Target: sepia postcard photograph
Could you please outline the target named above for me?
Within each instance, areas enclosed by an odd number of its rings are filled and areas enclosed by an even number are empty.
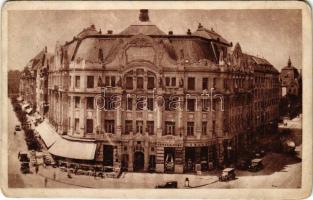
[[[6,197],[91,197],[114,198],[188,198],[301,199],[310,196],[312,185],[312,22],[310,5],[300,1],[278,2],[179,2],[79,2],[79,1],[5,2],[2,8],[2,32],[1,102],[2,106],[1,127],[1,188]]]

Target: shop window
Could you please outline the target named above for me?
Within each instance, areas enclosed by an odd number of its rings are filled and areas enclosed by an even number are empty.
[[[128,134],[133,131],[132,128],[132,121],[130,120],[126,120],[125,123],[125,134]]]
[[[149,134],[150,135],[154,135],[154,121],[147,121],[147,131]]]
[[[176,86],[176,77],[172,77],[171,80],[171,86],[174,87]]]
[[[154,99],[152,98],[148,98],[147,101],[147,108],[149,111],[153,111],[154,107]]]
[[[114,134],[115,133],[114,126],[114,120],[105,120],[105,131],[106,133],[110,133]]]
[[[148,77],[147,89],[149,89],[150,90],[155,88],[154,81],[154,77]]]
[[[80,88],[80,76],[75,76],[75,88]]]
[[[136,121],[136,133],[138,133],[142,134],[143,132],[143,121]]]
[[[195,99],[187,99],[187,111],[192,112],[196,111],[195,110]]]
[[[202,81],[202,89],[204,90],[208,90],[208,78],[203,78]]]
[[[202,135],[207,135],[207,122],[202,122]]]
[[[75,108],[79,108],[80,106],[80,97],[79,96],[75,96],[74,98],[75,100]]]
[[[187,136],[193,136],[194,134],[194,122],[187,122]]]
[[[93,133],[93,120],[91,119],[87,119],[86,122],[86,129],[87,133]]]
[[[94,109],[94,97],[88,97],[86,98],[87,100],[87,109]]]
[[[166,121],[165,124],[165,135],[175,135],[175,122],[170,122]]]
[[[195,90],[195,78],[193,77],[189,77],[188,80],[188,90]]]
[[[75,118],[75,122],[74,127],[75,132],[78,132],[79,130],[79,118]]]
[[[143,89],[143,77],[137,77],[137,89]]]
[[[87,88],[94,88],[94,76],[87,76]]]

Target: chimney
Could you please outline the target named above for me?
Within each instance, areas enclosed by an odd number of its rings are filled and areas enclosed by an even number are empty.
[[[169,35],[173,35],[173,31],[169,31],[168,33]]]
[[[139,19],[141,22],[145,22],[149,21],[149,18],[148,9],[140,9],[140,12]]]
[[[189,28],[187,31],[187,35],[191,35],[191,30]]]
[[[107,33],[108,34],[113,34],[113,31],[112,30],[108,30]]]

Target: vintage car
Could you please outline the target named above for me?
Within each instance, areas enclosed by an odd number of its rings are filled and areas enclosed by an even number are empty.
[[[251,159],[251,164],[248,169],[248,171],[255,172],[259,171],[259,170],[263,169],[264,165],[263,167],[262,159],[253,159],[252,161]]]
[[[30,173],[30,171],[29,162],[21,162],[21,164],[20,169],[23,174]]]
[[[28,153],[26,152],[19,152],[18,157],[19,161],[24,162],[29,162],[30,160],[28,156]]]
[[[236,168],[240,170],[247,170],[251,164],[251,159],[247,159],[249,158],[245,159],[242,159],[238,160],[237,165],[236,163]]]
[[[222,173],[219,177],[219,181],[225,181],[234,180],[236,176],[235,171],[235,169],[233,168],[225,168],[222,172]]]
[[[16,125],[15,127],[15,131],[21,131],[21,126],[20,125]]]
[[[154,188],[177,188],[177,181],[169,181],[164,184],[158,185]]]

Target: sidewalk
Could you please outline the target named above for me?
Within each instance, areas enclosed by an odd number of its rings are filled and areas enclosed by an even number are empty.
[[[47,177],[49,182],[52,181],[70,185],[74,187],[95,188],[115,188],[113,189],[122,188],[155,188],[155,186],[159,184],[163,184],[168,181],[178,181],[178,188],[184,188],[184,181],[187,176],[190,181],[190,187],[187,189],[193,188],[197,188],[208,185],[217,181],[218,181],[218,177],[213,175],[200,175],[202,176],[191,174],[168,174],[146,173],[142,173],[124,172],[119,179],[109,178],[104,178],[89,176],[81,175],[77,175],[71,174],[72,178],[68,178],[66,172],[61,172],[60,169],[56,168],[49,167],[45,168],[41,167],[38,174],[43,177]],[[53,176],[54,172],[57,178],[54,180]]]

